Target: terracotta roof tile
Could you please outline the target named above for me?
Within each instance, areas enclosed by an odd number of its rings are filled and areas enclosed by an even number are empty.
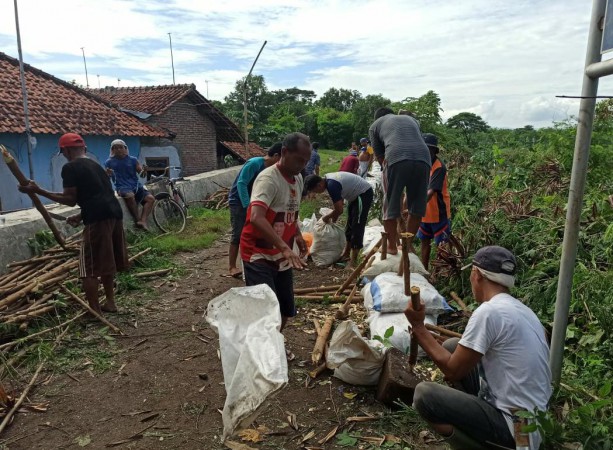
[[[130,115],[110,106],[99,98],[78,87],[57,78],[29,65],[24,64],[26,84],[28,93],[28,103],[30,124],[33,133],[48,134],[61,134],[68,131],[86,135],[123,136],[165,136],[166,132],[146,124]],[[0,52],[0,125],[0,133],[24,133],[23,105],[18,60]]]
[[[176,102],[185,97],[198,107],[200,112],[209,116],[216,125],[218,140],[237,141],[243,141],[242,135],[237,125],[233,122],[197,91],[194,84],[182,84],[178,85],[144,86],[140,87],[123,87],[119,88],[111,87],[89,90],[94,94],[108,102],[130,111],[150,114],[156,116],[162,114]]]
[[[253,157],[259,156],[263,156],[266,154],[266,150],[257,144],[253,142],[249,142],[247,151],[243,142],[234,142],[224,141],[220,143],[225,146],[230,152],[240,157],[245,161]]]

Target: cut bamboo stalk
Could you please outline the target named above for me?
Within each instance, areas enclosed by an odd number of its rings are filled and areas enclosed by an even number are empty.
[[[35,337],[37,337],[63,327],[69,324],[78,319],[86,314],[86,312],[81,311],[74,317],[58,325],[24,337],[11,342],[0,345],[0,350],[4,351],[5,350],[14,346],[22,343]]]
[[[364,267],[368,262],[373,255],[378,251],[380,244],[381,246],[382,238],[377,243],[371,250],[363,259],[361,262],[353,271],[337,291],[335,297],[341,295],[344,290],[351,284],[352,284],[362,271]]]
[[[12,316],[4,322],[5,324],[16,323],[25,321],[29,321],[31,319],[42,315],[46,313],[55,309],[55,304],[50,306],[45,306],[25,314],[15,315]]]
[[[411,373],[417,361],[418,351],[418,342],[413,333],[411,331],[410,348],[409,361],[409,365]],[[411,303],[414,310],[417,311],[421,309],[420,289],[416,286],[410,287],[410,293]],[[404,238],[403,241],[404,244]]]
[[[316,302],[314,303],[324,302],[335,303],[335,304],[344,302],[343,298],[339,297],[337,298],[330,296],[331,297],[313,296],[305,295],[303,296],[299,296],[300,299],[306,300],[310,302]],[[359,303],[363,301],[363,297],[354,296],[352,303]]]
[[[169,273],[174,269],[170,268],[167,268],[169,269],[164,269],[152,271],[136,273],[134,275],[135,277],[140,278],[154,276],[160,276],[165,275]]]
[[[133,256],[129,258],[129,260],[130,262],[147,253],[151,250],[151,247],[149,247]]]
[[[460,297],[456,293],[452,291],[450,294],[452,298],[461,309],[463,311],[469,313],[468,309],[466,305]]]
[[[387,239],[388,235],[387,232],[381,232],[381,260],[386,260],[387,256],[387,249],[388,243]]]
[[[61,247],[65,248],[65,242],[64,238],[55,225],[51,217],[39,198],[36,194],[31,193],[27,194],[31,199],[34,206],[39,212],[51,230],[54,237]],[[4,146],[0,144],[0,151],[2,154],[6,164],[21,186],[25,186],[29,185],[29,181],[21,171],[14,158]]]
[[[9,305],[23,296],[27,295],[29,293],[40,285],[40,281],[36,280],[20,290],[9,295],[0,301],[0,309],[7,307]]]
[[[350,307],[357,290],[357,283],[353,288],[347,299],[338,309],[335,314],[335,318],[339,320],[345,320],[349,315]]]
[[[340,284],[338,285],[325,285],[312,287],[298,288],[294,290],[295,295],[296,294],[301,293],[308,293],[320,291],[334,291],[338,290],[341,286]],[[353,286],[349,286],[346,290],[351,288]]]
[[[323,327],[321,327],[321,331],[318,335],[312,354],[312,362],[314,366],[318,366],[324,354],[325,345],[330,334],[334,320],[334,317],[328,317],[325,321]]]
[[[7,268],[11,268],[21,266],[36,264],[44,261],[60,259],[66,257],[72,257],[75,255],[72,253],[66,253],[63,249],[61,253],[56,253],[51,255],[47,255],[20,261],[10,262],[12,263],[7,264]]]
[[[323,363],[322,363],[316,368],[308,372],[310,378],[314,379],[316,378],[327,369],[327,366],[325,362]]]
[[[316,332],[317,335],[321,334],[321,327],[318,320],[317,319],[313,319],[313,322]]]
[[[124,334],[121,329],[116,326],[109,321],[94,310],[83,300],[78,296],[71,291],[63,285],[61,287],[62,291],[68,295],[74,300],[76,301],[83,307],[91,314],[114,331],[122,335]]]
[[[442,327],[426,323],[425,326],[428,330],[437,332],[443,335],[450,337],[454,337],[461,338],[462,334],[452,331]]]
[[[21,267],[21,268],[10,272],[6,274],[0,278],[0,289],[6,285],[7,285],[12,281],[25,272],[29,270],[29,268],[27,267]]]

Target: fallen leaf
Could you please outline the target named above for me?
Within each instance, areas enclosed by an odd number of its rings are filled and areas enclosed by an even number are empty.
[[[388,442],[394,444],[400,444],[402,441],[403,440],[391,434],[387,434],[386,436],[385,434],[385,440],[386,444]]]
[[[84,447],[90,444],[91,443],[91,439],[89,435],[84,435],[86,436],[80,436],[76,437],[74,441],[78,446],[83,447]]]
[[[239,432],[238,435],[241,439],[243,441],[256,443],[259,442],[263,440],[263,438],[261,434],[258,430],[254,429],[246,429]]]
[[[301,444],[309,440],[315,436],[315,431],[311,430],[310,432],[305,435],[303,435],[302,439],[300,442]]]
[[[347,417],[346,422],[364,422],[378,420],[379,418],[380,417],[372,416],[355,416],[351,417]]]
[[[353,399],[357,396],[357,393],[354,393],[346,392],[342,394],[344,395],[343,396],[348,399],[352,400]]]
[[[359,440],[367,442],[375,445],[380,447],[385,441],[385,437],[375,437],[363,436],[358,438]]]
[[[296,415],[288,411],[286,413],[288,414],[287,419],[287,420],[289,424],[294,430],[298,431],[298,426],[297,422]]]
[[[337,426],[333,428],[325,437],[318,441],[319,444],[324,444],[326,443],[335,436],[337,432],[339,427]]]

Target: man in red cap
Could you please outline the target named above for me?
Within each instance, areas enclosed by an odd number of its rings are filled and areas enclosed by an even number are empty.
[[[115,196],[108,176],[103,168],[96,162],[86,156],[87,149],[83,137],[74,133],[68,133],[61,136],[58,144],[61,152],[69,162],[62,167],[63,192],[50,192],[43,189],[31,180],[28,186],[17,186],[21,192],[41,195],[53,201],[70,206],[79,205],[81,212],[68,218],[67,222],[76,227],[83,220],[84,228],[79,263],[79,275],[82,280],[86,298],[91,308],[99,314],[103,311],[112,312],[117,311],[114,299],[114,276],[116,272],[126,270],[129,265],[122,221],[123,215],[119,202]],[[101,280],[106,296],[106,303],[101,307],[98,300],[98,288]]]

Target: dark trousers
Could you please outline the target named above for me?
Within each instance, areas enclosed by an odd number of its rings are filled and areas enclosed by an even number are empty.
[[[423,382],[418,384],[414,392],[413,406],[426,421],[436,424],[449,424],[483,445],[492,444],[514,449],[515,441],[509,429],[503,413],[488,402],[477,397],[479,390],[479,375],[476,367],[463,379],[453,383],[453,387],[431,382]],[[454,352],[460,339],[453,338],[446,341],[443,345],[448,351]]]
[[[373,191],[371,187],[370,189],[360,195],[353,201],[348,204],[348,215],[345,232],[346,239],[353,249],[361,249],[363,246],[363,240],[365,231],[365,227],[368,219],[368,214],[373,201]]]

